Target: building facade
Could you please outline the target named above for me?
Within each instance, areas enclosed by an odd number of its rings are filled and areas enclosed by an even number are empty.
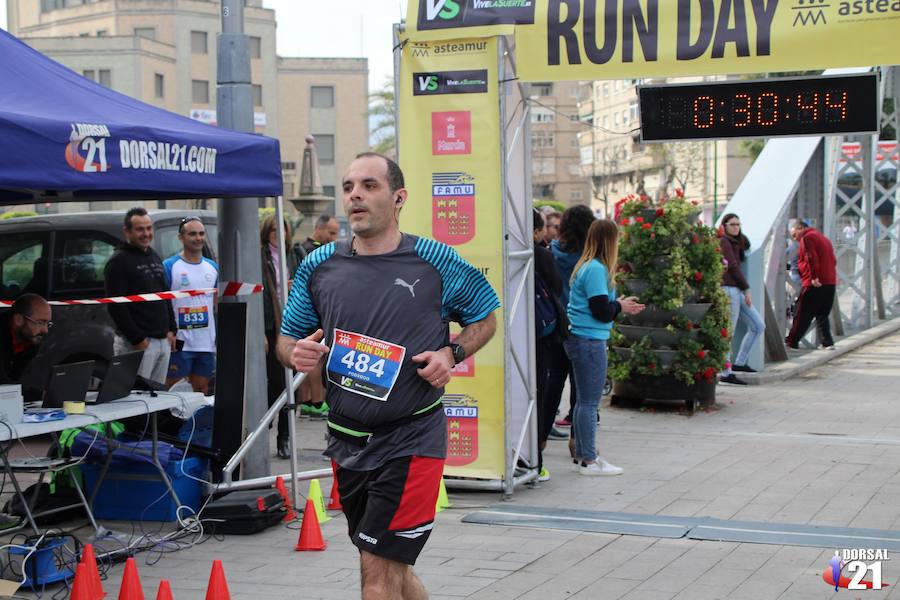
[[[217,36],[221,29],[221,9],[219,1],[205,0],[7,0],[8,31],[41,52],[90,79],[145,102],[213,125],[216,121]],[[251,91],[256,132],[280,139],[285,199],[293,197],[299,190],[300,167],[305,135],[316,134],[322,167],[322,183],[330,192],[338,188],[339,166],[347,163],[352,155],[368,148],[368,66],[365,58],[280,58],[276,52],[276,11],[262,7],[262,0],[245,0],[244,31],[249,39],[251,63]],[[79,208],[71,204],[66,210]]]
[[[591,203],[591,181],[580,167],[579,134],[586,127],[576,119],[582,86],[576,82],[531,83],[530,112],[533,199],[538,200],[555,200],[567,206]]]

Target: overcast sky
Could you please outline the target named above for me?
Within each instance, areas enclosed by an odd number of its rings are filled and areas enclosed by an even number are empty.
[[[330,57],[367,57],[369,61],[369,88],[375,89],[380,87],[393,70],[391,24],[399,22],[406,5],[406,0],[340,0],[336,2],[323,2],[319,0],[263,0],[264,7],[275,9],[277,22],[277,52],[283,56]],[[6,0],[0,0],[0,27],[5,29],[7,24]]]

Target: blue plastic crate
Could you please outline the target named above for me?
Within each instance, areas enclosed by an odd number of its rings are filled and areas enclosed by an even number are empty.
[[[96,518],[114,520],[170,521],[177,520],[177,506],[169,494],[155,467],[151,464],[135,463],[126,469],[111,467],[94,500],[92,510]],[[182,504],[195,511],[199,509],[204,485],[186,475],[207,480],[208,460],[190,456],[182,461],[172,461],[165,469]],[[80,466],[84,477],[86,492],[90,495],[96,486],[102,465],[85,463]],[[191,512],[184,510],[182,516],[189,516]]]

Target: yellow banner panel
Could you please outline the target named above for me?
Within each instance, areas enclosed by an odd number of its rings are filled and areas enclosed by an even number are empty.
[[[527,81],[607,79],[776,72],[895,64],[900,56],[900,0],[682,0],[537,0],[534,25],[516,25],[516,48],[520,78]]]
[[[497,42],[493,37],[407,44],[402,51],[398,96],[400,104],[399,155],[410,198],[402,211],[401,229],[451,245],[458,253],[484,273],[503,303],[502,220],[501,172]],[[446,474],[489,479],[502,478],[504,471],[504,334],[502,308],[497,312],[498,332],[485,348],[456,367],[443,401],[448,418],[449,447]]]

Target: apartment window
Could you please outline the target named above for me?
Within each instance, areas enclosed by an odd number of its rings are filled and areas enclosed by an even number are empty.
[[[108,32],[106,29],[101,29],[96,32],[97,37],[102,37],[107,36]]]
[[[627,125],[629,122],[629,114],[627,110],[623,110],[622,113],[622,119],[623,123]]]
[[[208,36],[206,31],[191,31],[191,50],[192,54],[208,54]]]
[[[154,80],[155,96],[158,100],[164,98],[165,93],[164,76],[163,74],[155,73],[154,76]]]
[[[541,83],[533,83],[531,87],[532,96],[549,96],[553,95],[553,83]]]
[[[110,88],[112,87],[111,78],[111,71],[107,69],[99,69],[98,72],[98,83],[106,87]]]
[[[574,137],[570,139],[569,146],[571,148],[577,148],[580,146],[579,141],[577,137]]]
[[[156,38],[156,27],[141,27],[137,28],[134,28],[134,37],[143,37],[148,39],[155,40]]]
[[[607,128],[608,124],[608,117],[607,115],[603,115],[601,119],[601,127],[603,128]]]
[[[637,121],[639,117],[639,106],[637,101],[631,101],[629,104],[629,110],[630,120]]]
[[[332,185],[324,185],[323,188],[323,195],[331,197],[335,197],[336,188]]]
[[[556,160],[553,156],[549,158],[537,158],[532,160],[533,174],[537,176],[544,175],[554,175],[556,171]]]
[[[555,135],[553,132],[541,131],[534,131],[532,135],[532,148],[555,148]]]
[[[334,90],[333,86],[311,86],[311,107],[316,108],[330,108],[334,107]]]
[[[209,80],[192,80],[192,102],[195,104],[209,104]]]
[[[281,165],[282,171],[295,171],[296,169],[296,162],[282,162]]]
[[[328,134],[314,134],[315,144],[317,151],[320,164],[334,164],[335,160],[335,146],[334,135]]]
[[[593,161],[593,149],[589,146],[580,148],[580,163],[583,165],[590,165]]]
[[[540,106],[534,106],[531,111],[531,123],[551,123],[555,122],[555,112],[548,108]]]
[[[82,74],[86,78],[92,81],[96,81],[96,71],[92,69],[88,69],[90,70],[83,70]]]
[[[571,192],[570,198],[573,200],[581,200],[583,199],[583,195],[582,191],[578,190],[575,190]]]
[[[609,95],[609,83],[606,82],[602,84],[602,96],[604,97],[608,97]]]
[[[251,59],[261,59],[261,38],[259,37],[249,36],[249,50]]]
[[[613,115],[613,122],[615,126],[620,126],[621,123],[620,118],[620,114],[616,111]]]
[[[251,90],[253,102],[254,107],[263,107],[262,92],[262,85],[258,84],[251,84]]]

